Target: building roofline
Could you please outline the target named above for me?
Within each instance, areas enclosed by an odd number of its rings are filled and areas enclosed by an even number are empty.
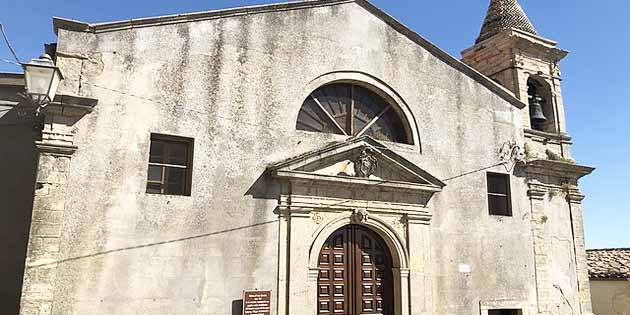
[[[589,252],[604,251],[630,251],[630,247],[626,248],[611,248],[593,249],[588,249],[585,251]]]
[[[23,87],[25,85],[24,78],[24,74],[22,73],[4,72],[0,72],[0,85],[5,86],[19,86]]]
[[[121,21],[92,24],[80,21],[54,17],[53,24],[56,35],[59,29],[65,29],[73,31],[95,33],[116,31],[144,27],[157,26],[216,19],[221,18],[263,13],[327,6],[349,3],[356,3],[397,31],[428,51],[434,56],[459,71],[465,74],[517,108],[522,109],[528,106],[510,91],[443,50],[371,3],[367,0],[305,0],[292,2],[270,4],[200,12],[135,19]]]
[[[140,18],[98,23],[91,23],[58,17],[53,17],[53,23],[55,34],[60,29],[66,29],[85,32],[98,33],[116,31],[137,28],[201,21],[221,18],[263,13],[293,10],[334,5],[346,3],[356,2],[356,0],[303,0],[299,1],[266,4],[214,10],[160,16]]]

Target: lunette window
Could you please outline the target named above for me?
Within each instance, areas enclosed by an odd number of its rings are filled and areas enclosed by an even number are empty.
[[[336,83],[323,86],[313,92],[304,102],[298,116],[297,129],[305,131],[328,133],[350,136],[360,136],[367,135],[379,140],[409,144],[413,144],[407,123],[397,108],[376,93],[362,86],[344,83]]]
[[[148,166],[148,175],[146,192],[150,194],[179,195],[190,196],[191,188],[193,147],[193,139],[165,135],[151,134],[150,155]]]
[[[512,212],[510,188],[510,177],[508,174],[488,173],[487,176],[487,183],[488,205],[490,215],[507,216],[512,216]]]

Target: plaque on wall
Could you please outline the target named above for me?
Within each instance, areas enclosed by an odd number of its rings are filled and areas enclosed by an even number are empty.
[[[271,309],[271,291],[244,291],[243,298],[243,315],[270,315]]]

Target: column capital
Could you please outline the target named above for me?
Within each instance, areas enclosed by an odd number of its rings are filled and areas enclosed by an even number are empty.
[[[432,215],[428,213],[423,213],[421,214],[407,214],[405,215],[405,219],[409,225],[418,224],[425,225],[429,225],[432,218]]]
[[[528,191],[528,196],[529,196],[531,200],[543,200],[547,192],[547,189],[546,189],[541,186],[534,185],[530,185],[530,189]]]
[[[577,186],[568,186],[566,189],[567,194],[566,195],[567,201],[572,204],[581,204],[585,197],[581,192]]]

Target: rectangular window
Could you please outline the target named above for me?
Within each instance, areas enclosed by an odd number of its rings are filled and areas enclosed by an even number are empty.
[[[193,139],[155,134],[151,134],[151,139],[147,186],[146,192],[151,194],[180,195],[190,196],[191,189],[193,144]]]
[[[512,216],[510,189],[510,175],[506,174],[488,173],[487,178],[488,202],[489,212],[491,215],[508,216]]]
[[[490,310],[488,311],[488,315],[522,315],[522,311],[519,309],[499,309],[497,310]]]

